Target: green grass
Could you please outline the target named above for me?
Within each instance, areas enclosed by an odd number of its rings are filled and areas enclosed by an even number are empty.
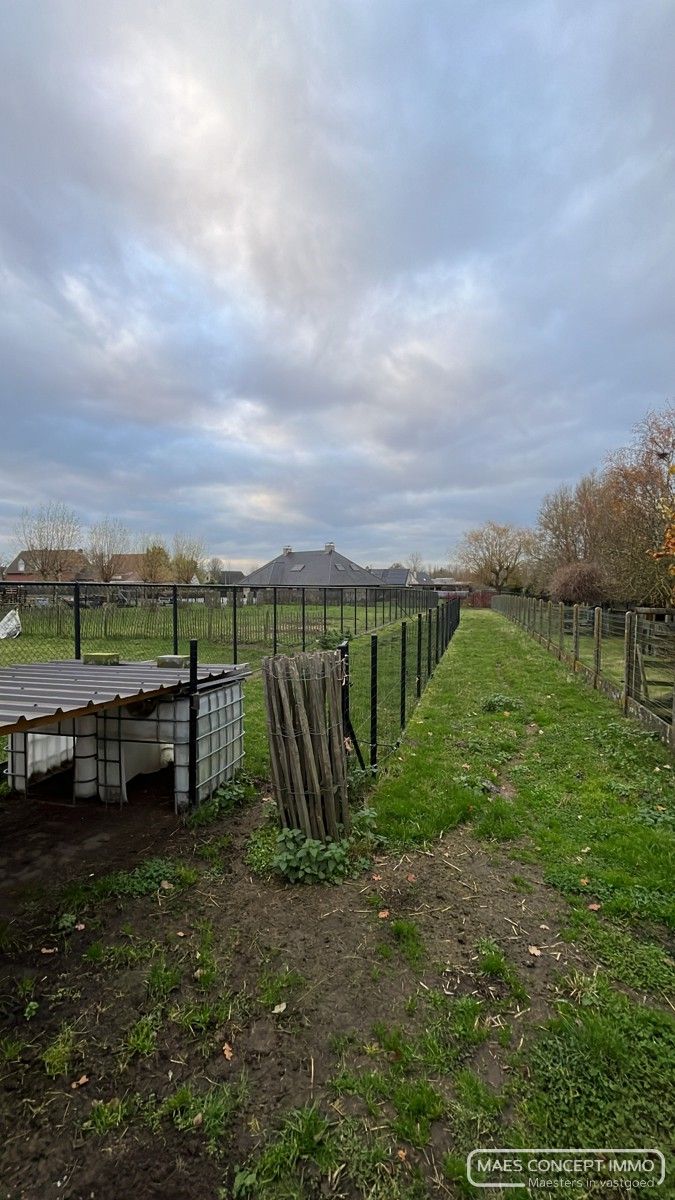
[[[465,612],[459,629],[412,721],[399,754],[376,789],[373,802],[383,834],[402,845],[411,846],[432,841],[461,821],[473,820],[478,836],[512,843],[523,860],[540,863],[547,881],[580,902],[600,902],[604,916],[675,922],[675,906],[671,884],[675,862],[675,831],[646,823],[644,810],[673,809],[675,796],[668,752],[636,723],[621,718],[612,702],[589,689],[516,627],[491,612]],[[485,712],[483,702],[498,693],[520,702],[520,707]],[[495,780],[509,783],[508,795],[494,795]]]
[[[391,935],[398,946],[403,956],[412,968],[417,968],[424,962],[426,955],[426,949],[419,929],[415,922],[403,919],[394,919],[389,926]]]
[[[46,1071],[49,1076],[56,1077],[67,1074],[70,1070],[78,1049],[76,1033],[72,1025],[64,1024],[54,1039],[47,1045],[42,1054],[42,1059]]]
[[[198,872],[172,859],[152,858],[146,860],[128,872],[120,871],[104,875],[90,882],[73,882],[62,889],[59,895],[61,911],[70,914],[114,900],[120,900],[158,894],[168,897],[171,893],[193,885],[198,880]]]
[[[261,975],[258,987],[258,997],[262,1006],[268,1009],[272,1009],[279,1004],[288,1000],[292,992],[303,986],[306,979],[298,972],[286,966],[276,972],[265,969]]]

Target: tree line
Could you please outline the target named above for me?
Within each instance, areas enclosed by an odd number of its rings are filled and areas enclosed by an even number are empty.
[[[131,570],[145,583],[170,582],[188,584],[197,579],[201,582],[217,582],[224,565],[217,556],[206,562],[204,544],[198,537],[177,532],[169,543],[159,536],[144,534],[134,537],[123,523],[115,518],[104,518],[84,531],[76,513],[63,503],[55,501],[23,511],[14,535],[21,554],[27,557],[26,567],[41,579],[58,581],[66,574],[72,577],[74,554],[86,561],[97,581],[107,583]]]
[[[475,581],[500,590],[522,590],[569,603],[665,605],[672,602],[675,565],[675,518],[675,407],[668,405],[662,410],[649,413],[635,428],[630,444],[607,455],[600,466],[571,485],[563,484],[542,498],[535,527],[531,529],[491,521],[467,532],[458,550],[459,562]]]

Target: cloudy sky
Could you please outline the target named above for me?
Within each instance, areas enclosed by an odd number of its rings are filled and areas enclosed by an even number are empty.
[[[597,464],[606,450],[626,441],[634,421],[675,394],[675,4],[668,0],[162,0],[0,0],[0,416],[0,545],[12,549],[17,515],[26,505],[65,498],[87,523],[111,513],[137,530],[196,532],[233,566],[265,561],[287,544],[310,549],[329,539],[359,561],[384,564],[419,549],[428,561],[444,561],[464,529],[491,517],[530,523],[543,492]]]

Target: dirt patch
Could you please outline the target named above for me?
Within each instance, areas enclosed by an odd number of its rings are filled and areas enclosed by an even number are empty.
[[[5,957],[0,985],[4,1034],[23,1043],[18,1059],[2,1066],[3,1102],[2,1195],[15,1200],[120,1200],[120,1196],[164,1196],[174,1200],[216,1200],[222,1186],[230,1187],[234,1170],[291,1109],[315,1101],[328,1107],[336,1098],[329,1084],[339,1065],[339,1039],[368,1042],[376,1023],[415,1025],[409,1002],[427,989],[504,1001],[505,984],[479,974],[477,943],[490,938],[502,948],[531,1000],[511,1003],[516,1031],[547,1016],[558,975],[582,962],[578,952],[559,937],[567,909],[562,899],[522,865],[514,885],[514,864],[501,852],[476,842],[464,828],[447,835],[431,852],[381,857],[366,875],[337,887],[292,887],[254,877],[242,860],[248,835],[262,817],[259,804],[195,835],[177,823],[164,787],[145,786],[123,810],[91,806],[48,808],[44,804],[12,802],[0,818],[0,898],[23,941]],[[150,856],[177,858],[199,869],[197,883],[183,891],[159,887],[155,895],[112,902],[75,916],[84,927],[54,939],[40,914],[55,885],[134,867]],[[219,1143],[220,1157],[209,1153],[200,1122],[181,1132],[168,1118],[151,1128],[142,1105],[159,1105],[185,1084],[198,1093],[245,1078],[246,1093]],[[162,1005],[154,1052],[125,1062],[124,1042],[138,1017],[159,1007],[148,999],[146,976],[157,955],[180,972],[180,981]],[[103,1137],[86,1130],[95,1102],[142,1097],[128,1117]],[[476,1052],[474,1066],[490,1084],[499,1086],[507,1069],[499,1026]],[[441,1121],[426,1152],[408,1151],[428,1181],[429,1195],[436,1195],[436,1158],[449,1148]],[[65,1073],[49,1077],[42,1057],[65,1027],[74,1030],[74,1049]],[[189,1006],[224,998],[233,999],[200,1037],[180,1018]],[[396,919],[415,923],[424,946],[423,959],[412,967],[391,930]],[[138,947],[140,959],[111,966],[91,959],[93,945]],[[208,922],[218,977],[212,989],[198,990]],[[232,837],[217,864],[193,853],[204,842],[228,834]],[[343,1111],[360,1111],[360,1101],[341,1101]],[[87,1083],[71,1088],[86,1073]]]

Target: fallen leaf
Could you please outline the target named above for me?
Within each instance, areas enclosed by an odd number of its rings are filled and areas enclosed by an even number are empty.
[[[389,917],[390,913],[388,909],[384,909],[378,912],[378,917],[381,919],[386,919]]]
[[[78,1080],[71,1082],[71,1087],[73,1090],[77,1089],[82,1086],[83,1086],[89,1082],[89,1077],[83,1074]]]
[[[528,948],[529,953],[534,956],[537,957],[541,956],[541,950],[535,945],[529,945]]]
[[[405,1149],[397,1149],[397,1158],[402,1162],[406,1161],[407,1157],[407,1153]]]
[[[203,1121],[203,1114],[200,1112],[198,1112],[193,1119],[192,1126],[196,1128],[202,1125]]]
[[[602,907],[601,903],[595,902],[587,904],[587,908],[591,911],[599,911]]]
[[[186,936],[184,932],[182,931],[177,931],[177,932],[176,936],[182,938]]]
[[[170,881],[166,880],[162,880],[160,886],[164,890],[173,890],[174,886]]]
[[[666,810],[665,806],[659,805],[655,805],[656,811],[662,812],[666,811]]]
[[[586,877],[584,877],[580,879],[580,885],[585,886],[587,886],[590,880]]]
[[[231,1061],[233,1056],[233,1050],[230,1044],[226,1042],[222,1047],[222,1051],[224,1056],[227,1061]]]
[[[44,955],[51,955],[57,953],[57,948],[42,947],[40,952]]]
[[[470,764],[466,763],[465,763],[461,765],[461,766],[463,770],[470,770]]]
[[[590,852],[591,848],[590,846],[587,846],[583,848],[582,847],[581,852],[582,854],[586,854]]]
[[[409,873],[406,877],[406,878],[408,882],[412,882],[416,881],[416,877],[414,873]]]
[[[287,1002],[281,1002],[275,1006],[272,1010],[274,1014],[281,1014],[286,1010],[287,1006]]]
[[[373,874],[371,877],[373,881],[381,881],[382,877],[380,874]]]
[[[543,923],[539,925],[539,928],[543,930],[549,930],[550,928],[547,924]]]
[[[85,928],[85,924],[81,922],[75,925],[75,929],[78,931],[83,931]]]

